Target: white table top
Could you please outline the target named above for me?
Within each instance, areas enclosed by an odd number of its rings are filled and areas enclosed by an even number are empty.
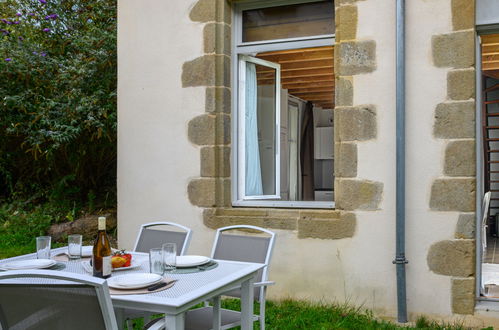
[[[113,305],[116,307],[147,309],[153,312],[181,312],[202,301],[225,291],[232,285],[239,284],[255,275],[258,270],[264,267],[264,264],[216,260],[218,263],[218,267],[208,270],[186,274],[171,274],[166,276],[178,280],[173,287],[159,292],[147,294],[135,295],[112,295]],[[149,272],[148,254],[142,253],[134,253],[134,258],[142,265],[138,268],[113,272],[113,275],[123,275],[128,273],[141,272]],[[63,262],[67,267],[61,271],[73,273],[90,275],[81,264],[81,261],[71,261],[67,262]],[[8,259],[0,260],[0,265],[5,262],[9,261],[36,258],[36,254],[31,254]],[[67,248],[52,249],[52,255],[62,252]],[[45,279],[40,279],[40,282],[45,281],[49,282],[51,280]]]

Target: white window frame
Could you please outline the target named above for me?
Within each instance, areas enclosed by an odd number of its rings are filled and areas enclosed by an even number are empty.
[[[231,87],[233,92],[232,99],[232,145],[231,166],[233,170],[232,177],[232,206],[299,208],[334,209],[335,201],[290,201],[270,200],[260,196],[245,196],[244,175],[245,171],[244,152],[244,138],[244,122],[239,114],[241,100],[239,100],[240,62],[242,56],[252,55],[262,52],[290,49],[297,49],[335,45],[335,35],[333,34],[294,38],[261,41],[255,42],[242,42],[242,12],[245,10],[319,1],[317,0],[257,0],[253,1],[243,1],[233,4],[234,8],[232,18],[233,25],[232,34]],[[280,181],[280,152],[276,167],[279,172],[278,179]],[[276,135],[276,142],[280,150],[280,135]],[[277,132],[281,131],[280,126],[277,122]],[[280,90],[276,93],[276,97],[280,97]],[[276,115],[280,110],[280,105],[276,109]],[[280,114],[275,120],[280,121]],[[279,183],[276,188],[280,189]]]
[[[252,63],[275,69],[275,141],[275,161],[274,171],[275,175],[274,186],[275,195],[258,195],[250,196],[246,195],[246,176],[245,165],[246,167],[245,131],[246,125],[245,120],[245,116],[238,116],[238,125],[240,129],[238,131],[238,172],[239,200],[246,200],[280,199],[280,138],[280,92],[281,88],[280,79],[280,65],[276,63],[271,62],[245,55],[239,55],[239,70],[238,109],[245,109],[246,69],[246,63]]]

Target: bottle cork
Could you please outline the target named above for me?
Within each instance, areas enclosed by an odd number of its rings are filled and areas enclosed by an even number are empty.
[[[99,217],[98,220],[98,230],[106,230],[106,218],[104,217]]]

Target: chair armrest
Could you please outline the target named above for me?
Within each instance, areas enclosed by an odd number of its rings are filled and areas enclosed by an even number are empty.
[[[166,329],[165,325],[165,321],[164,317],[160,317],[162,318],[155,319],[151,321],[147,324],[144,326],[144,330],[164,330]]]
[[[259,287],[266,286],[275,285],[275,282],[273,281],[264,281],[262,282],[258,282],[254,283],[254,287]]]

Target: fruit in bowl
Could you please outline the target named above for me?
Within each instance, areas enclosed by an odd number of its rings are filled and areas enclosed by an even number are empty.
[[[114,253],[111,260],[113,269],[114,268],[128,267],[131,265],[132,255],[124,250],[121,250]]]

